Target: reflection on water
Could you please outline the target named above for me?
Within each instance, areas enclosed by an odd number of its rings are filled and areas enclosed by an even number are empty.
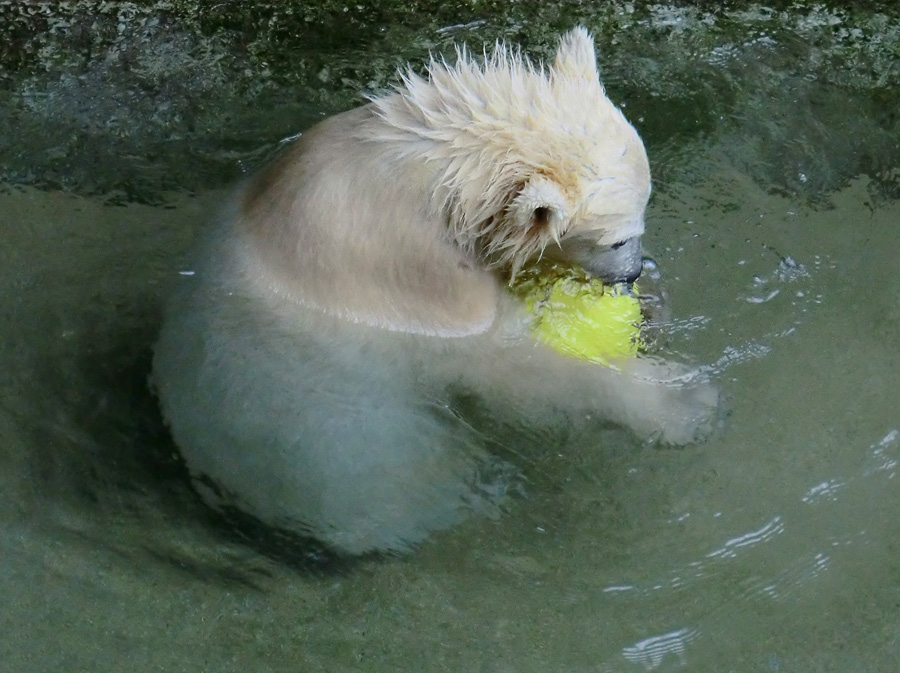
[[[684,654],[686,645],[697,636],[697,631],[685,628],[658,636],[654,636],[643,640],[631,646],[623,648],[622,654],[625,659],[630,662],[643,665],[646,670],[656,669],[662,662],[664,656],[671,653],[677,656],[680,664],[687,664]]]
[[[656,340],[663,355],[693,362],[713,374],[727,396],[727,427],[704,445],[669,451],[640,444],[618,429],[602,427],[533,458],[522,494],[498,520],[476,520],[438,537],[407,559],[367,559],[342,567],[248,522],[222,522],[196,500],[145,385],[161,301],[181,270],[186,249],[222,200],[225,182],[263,160],[283,138],[350,95],[336,83],[353,62],[391,47],[372,38],[336,61],[326,77],[334,97],[295,116],[277,101],[312,89],[272,77],[258,123],[231,145],[204,123],[151,159],[147,156],[180,122],[126,98],[132,114],[152,116],[126,134],[98,122],[120,93],[109,62],[91,64],[82,82],[50,77],[7,78],[0,102],[19,130],[1,129],[0,160],[8,182],[0,196],[0,281],[6,291],[0,294],[0,596],[0,659],[10,671],[144,670],[465,671],[892,671],[900,661],[897,559],[900,439],[896,384],[900,371],[900,279],[895,272],[900,233],[898,118],[897,17],[875,11],[746,8],[721,13],[622,3],[595,16],[558,12],[539,26],[587,22],[608,45],[600,63],[613,91],[645,133],[657,180],[648,218],[647,242],[670,300],[671,318]],[[462,37],[477,42],[511,31],[501,19],[463,18],[431,28],[423,18],[399,54]],[[189,86],[153,93],[184,115],[193,94]],[[182,73],[182,41],[149,52]],[[515,35],[539,54],[552,34]],[[212,101],[194,117],[212,120],[223,110]],[[198,193],[160,192],[160,184]],[[229,87],[224,107],[240,99]],[[223,120],[224,137],[238,123]]]
[[[740,548],[752,546],[766,541],[784,531],[784,527],[780,516],[776,516],[759,529],[754,531],[742,534],[729,540],[720,548],[707,554],[705,558],[712,559],[730,559],[736,557]],[[702,565],[698,563],[696,565]]]

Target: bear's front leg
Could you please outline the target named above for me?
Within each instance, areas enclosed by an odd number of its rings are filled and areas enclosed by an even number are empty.
[[[667,444],[680,445],[703,441],[713,432],[721,416],[722,405],[720,392],[701,371],[680,364],[652,358],[638,357],[619,363],[622,378],[618,392],[620,405],[621,422],[631,428],[642,438],[655,439]]]
[[[631,429],[642,439],[655,439],[667,444],[680,445],[705,440],[715,427],[720,415],[720,396],[717,389],[701,371],[679,364],[648,357],[639,357],[620,361],[612,368],[561,354],[544,345],[526,338],[517,342],[493,343],[494,348],[475,347],[481,354],[461,358],[455,362],[469,386],[478,391],[485,400],[539,424],[561,411],[573,417],[580,415],[598,416]]]

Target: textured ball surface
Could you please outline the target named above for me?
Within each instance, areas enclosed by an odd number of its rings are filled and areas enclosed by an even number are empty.
[[[640,305],[635,293],[622,286],[609,286],[579,268],[555,264],[543,264],[521,272],[512,287],[513,293],[525,302],[529,312],[533,317],[532,332],[537,339],[563,353],[606,365],[616,360],[634,357],[640,346],[640,334],[642,318]]]

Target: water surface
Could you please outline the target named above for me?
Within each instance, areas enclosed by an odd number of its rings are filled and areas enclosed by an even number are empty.
[[[10,671],[202,670],[587,672],[672,671],[892,671],[900,665],[899,465],[900,455],[900,279],[895,269],[900,240],[897,17],[872,9],[849,12],[799,6],[778,11],[754,6],[712,14],[670,7],[617,4],[611,10],[559,9],[545,28],[523,29],[529,17],[503,14],[436,26],[419,17],[393,53],[421,59],[428,48],[462,38],[477,44],[510,33],[539,55],[552,48],[552,29],[583,21],[605,40],[600,62],[611,92],[645,136],[656,179],[646,238],[667,290],[673,319],[659,347],[665,355],[708,367],[727,398],[726,427],[705,444],[674,450],[642,445],[615,428],[572,438],[526,465],[527,488],[500,519],[476,519],[438,536],[409,557],[333,565],[251,528],[226,526],[197,503],[145,385],[162,301],[184,267],[189,242],[211,222],[230,182],[277,150],[280,140],[350,103],[355,82],[335,83],[335,72],[371,69],[372,54],[392,54],[378,22],[359,26],[360,44],[316,43],[335,62],[307,80],[272,74],[252,128],[236,131],[256,100],[226,86],[229,77],[206,80],[207,108],[197,109],[192,132],[180,126],[195,90],[173,86],[150,100],[126,96],[132,80],[100,77],[109,62],[95,57],[81,71],[13,72],[2,94],[4,114],[29,133],[5,130],[0,253],[0,494],[0,659]],[[152,63],[171,69],[199,56],[187,35],[156,44]],[[143,103],[166,100],[183,114],[155,117]],[[116,123],[127,111],[135,120],[129,132]],[[314,80],[322,84],[323,95],[303,97]]]

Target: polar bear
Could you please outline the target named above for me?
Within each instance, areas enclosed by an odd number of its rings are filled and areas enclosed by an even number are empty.
[[[569,418],[595,414],[673,444],[692,442],[708,428],[716,406],[715,389],[666,364],[640,357],[609,368],[564,356],[531,338],[524,310],[505,289],[522,266],[544,254],[574,261],[610,282],[632,282],[641,272],[640,240],[650,188],[649,163],[639,135],[605,94],[598,77],[593,39],[578,27],[562,37],[552,65],[535,65],[515,50],[500,44],[481,60],[460,49],[454,66],[432,58],[425,78],[408,71],[394,92],[321,122],[240,190],[222,223],[201,246],[194,269],[170,302],[155,353],[153,379],[165,418],[205,499],[217,507],[236,507],[273,526],[316,538],[338,552],[403,551],[476,510],[491,507],[493,497],[479,477],[487,460],[482,439],[453,405],[454,394],[474,396],[493,413],[539,427],[561,410]]]

